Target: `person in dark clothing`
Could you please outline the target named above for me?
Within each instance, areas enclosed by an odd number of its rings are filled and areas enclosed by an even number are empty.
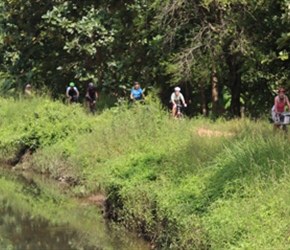
[[[90,85],[89,86],[86,93],[86,98],[88,105],[89,110],[90,108],[91,103],[96,104],[96,100],[98,99],[98,95],[97,91],[92,82],[88,84]]]

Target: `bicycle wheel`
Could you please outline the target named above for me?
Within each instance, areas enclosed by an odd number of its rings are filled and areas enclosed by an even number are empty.
[[[180,112],[178,112],[175,117],[178,119],[182,119],[183,118],[183,114]]]
[[[92,114],[95,114],[95,105],[96,104],[92,103],[90,105],[90,110]]]

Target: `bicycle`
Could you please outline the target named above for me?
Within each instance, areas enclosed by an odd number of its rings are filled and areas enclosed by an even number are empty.
[[[78,96],[72,96],[70,100],[70,102],[71,104],[79,102],[78,101]]]
[[[145,99],[141,97],[142,98],[138,98],[130,99],[130,101],[129,106],[132,107],[135,105],[141,105],[139,104],[144,105],[145,103]]]
[[[290,123],[290,112],[281,112],[283,113],[279,113],[278,118],[277,116],[275,121],[277,125],[278,124],[280,129],[281,129],[286,133],[288,133],[288,126]]]
[[[96,101],[94,100],[90,100],[90,112],[94,115],[96,111]]]
[[[183,117],[183,113],[182,115],[181,108],[184,107],[180,104],[176,104],[176,112],[175,117],[178,119],[182,119]]]

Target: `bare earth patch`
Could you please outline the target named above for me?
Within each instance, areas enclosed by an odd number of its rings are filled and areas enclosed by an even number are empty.
[[[197,129],[195,132],[200,136],[216,137],[225,136],[235,136],[235,133],[229,132],[225,132],[209,130],[210,129],[199,128],[201,129]]]
[[[96,195],[95,195],[88,197],[88,200],[92,202],[97,205],[102,206],[103,206],[106,200],[106,197],[104,195],[100,194]]]
[[[77,200],[84,206],[88,206],[93,205],[98,207],[102,209],[102,213],[104,214],[106,209],[105,208],[106,200],[106,196],[102,194],[95,194],[97,195],[92,195],[88,197],[80,198]]]

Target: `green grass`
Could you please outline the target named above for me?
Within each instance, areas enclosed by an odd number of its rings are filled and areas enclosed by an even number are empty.
[[[288,154],[289,139],[279,133],[273,135],[273,127],[264,120],[254,122],[248,119],[225,121],[221,119],[214,122],[203,118],[187,119],[181,121],[173,120],[157,103],[150,101],[149,105],[139,105],[128,108],[125,104],[105,111],[99,116],[86,115],[82,108],[77,106],[69,107],[60,103],[36,98],[28,101],[1,100],[0,147],[3,159],[14,158],[22,148],[30,148],[35,151],[26,164],[38,172],[50,172],[54,178],[64,175],[72,176],[80,184],[72,189],[72,195],[83,196],[99,192],[106,194],[111,205],[110,214],[114,219],[132,230],[143,232],[156,241],[157,249],[290,249],[289,235],[290,237],[289,218],[290,213],[289,170],[290,158]]]

